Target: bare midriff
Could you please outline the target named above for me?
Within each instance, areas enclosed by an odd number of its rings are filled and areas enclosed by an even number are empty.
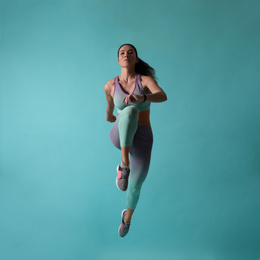
[[[147,111],[139,111],[139,116],[138,125],[150,125],[150,110],[145,110]]]
[[[139,111],[139,116],[138,125],[150,125],[150,108],[149,110],[143,111]]]

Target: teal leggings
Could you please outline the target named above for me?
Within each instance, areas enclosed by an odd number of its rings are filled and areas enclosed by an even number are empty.
[[[129,182],[127,192],[127,205],[130,209],[134,210],[135,209],[139,199],[142,185],[148,173],[150,163],[152,147],[153,143],[153,137],[152,130],[150,125],[138,125],[138,118],[139,116],[138,109],[132,106],[126,106],[119,115],[111,130],[110,137],[113,144],[119,149],[122,147],[130,147],[130,171]]]

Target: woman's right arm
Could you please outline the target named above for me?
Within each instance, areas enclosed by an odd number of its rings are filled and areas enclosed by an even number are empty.
[[[107,101],[106,116],[106,120],[109,122],[114,122],[116,121],[116,117],[113,114],[114,109],[114,105],[113,98],[111,94],[114,87],[111,81],[111,80],[105,84],[104,89],[106,96]]]

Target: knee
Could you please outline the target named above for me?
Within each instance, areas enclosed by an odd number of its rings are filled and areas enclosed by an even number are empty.
[[[136,107],[132,106],[126,106],[128,107],[124,108],[124,114],[126,115],[131,119],[138,119],[139,111]]]

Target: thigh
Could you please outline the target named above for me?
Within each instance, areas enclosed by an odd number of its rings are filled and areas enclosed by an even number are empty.
[[[120,144],[119,133],[118,126],[119,120],[119,116],[116,121],[114,123],[110,132],[110,139],[114,146],[118,148],[119,149],[121,149]]]
[[[122,114],[118,115],[117,119],[114,123],[110,132],[110,139],[114,146],[119,149],[121,150],[120,140],[119,129],[120,128],[118,128],[121,116],[121,115]],[[133,145],[131,145],[130,152],[131,153],[132,153]]]

